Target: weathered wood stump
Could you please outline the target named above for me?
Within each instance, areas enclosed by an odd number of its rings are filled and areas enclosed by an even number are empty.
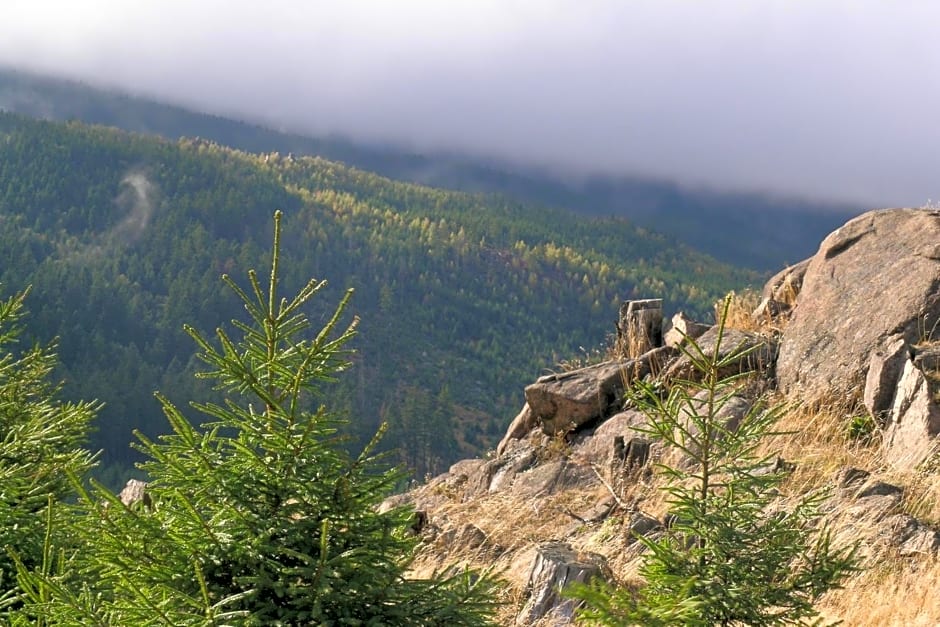
[[[652,349],[663,345],[663,299],[646,299],[625,301],[620,310],[620,317],[617,328],[618,332],[617,347],[620,354],[630,358],[636,358]]]
[[[562,542],[548,542],[538,546],[529,576],[527,587],[528,601],[516,619],[516,625],[529,625],[549,615],[560,624],[570,624],[578,604],[576,600],[564,598],[561,592],[573,582],[585,583],[598,576],[609,578],[610,572],[604,557],[596,553],[578,552],[572,549],[569,544]]]

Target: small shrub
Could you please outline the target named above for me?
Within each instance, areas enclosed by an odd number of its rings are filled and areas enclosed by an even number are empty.
[[[411,531],[415,513],[403,507],[380,513],[378,505],[404,477],[375,448],[382,432],[358,455],[349,454],[340,429],[344,424],[318,403],[319,390],[347,367],[355,323],[340,326],[349,293],[323,328],[314,332],[302,309],[326,284],[311,280],[295,297],[283,298],[279,292],[280,212],[275,217],[274,253],[267,287],[250,271],[248,290],[222,277],[243,302],[251,322],[234,322],[234,336],[220,327],[212,340],[187,327],[208,370],[200,376],[212,379],[225,394],[224,404],[194,402],[191,407],[203,417],[196,427],[177,406],[158,394],[172,432],[155,442],[138,435],[155,508],[145,511],[124,506],[114,494],[100,485],[81,493],[69,530],[80,540],[76,550],[51,551],[49,534],[44,555],[62,555],[53,568],[47,558],[39,569],[22,562],[17,570],[27,603],[21,621],[65,625],[449,625],[485,625],[495,610],[492,580],[469,572],[425,579],[406,575],[418,540]]]
[[[878,426],[876,420],[867,413],[852,415],[846,428],[846,435],[851,440],[862,443],[868,443],[873,437],[876,432]]]
[[[680,451],[688,463],[673,467],[660,466],[673,522],[658,539],[638,538],[648,548],[641,570],[647,584],[639,590],[614,589],[604,582],[574,588],[573,595],[587,603],[580,616],[588,623],[607,625],[776,625],[799,624],[818,615],[813,603],[856,569],[855,548],[834,549],[827,530],[818,526],[820,495],[802,497],[789,510],[773,506],[785,474],[766,471],[777,455],[759,455],[760,441],[775,434],[774,427],[784,409],[755,405],[733,430],[725,427],[718,414],[741,386],[742,375],[721,379],[717,375],[726,361],[741,359],[741,351],[720,359],[720,345],[732,300],[728,297],[719,316],[718,339],[713,353],[707,354],[693,341],[684,349],[701,375],[701,383],[675,383],[665,397],[654,384],[637,384],[631,400],[647,415],[649,426],[641,431]]]
[[[71,403],[57,400],[59,388],[49,380],[56,363],[55,344],[17,347],[22,334],[26,291],[0,301],[0,607],[19,606],[16,561],[29,567],[40,567],[45,556],[43,549],[49,517],[53,514],[54,505],[75,496],[67,475],[82,476],[94,466],[94,457],[80,447],[86,442],[98,404],[85,402]]]

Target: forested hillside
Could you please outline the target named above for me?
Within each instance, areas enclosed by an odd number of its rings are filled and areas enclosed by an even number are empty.
[[[772,271],[811,255],[820,239],[863,208],[858,205],[795,199],[760,193],[741,193],[685,187],[674,182],[635,176],[601,175],[583,178],[458,154],[422,154],[396,147],[370,145],[340,137],[313,137],[277,131],[231,119],[196,112],[143,98],[96,88],[79,83],[0,68],[0,109],[53,120],[78,120],[176,139],[182,136],[197,136],[249,152],[278,152],[320,156],[395,179],[456,190],[504,194],[528,202],[567,209],[592,216],[616,216],[676,238],[719,259],[740,266]]]
[[[356,289],[351,308],[361,319],[354,368],[334,389],[330,404],[352,417],[356,439],[371,437],[381,420],[392,425],[385,445],[400,447],[403,461],[421,475],[490,445],[522,403],[521,386],[554,361],[575,355],[611,330],[622,299],[648,296],[665,297],[668,308],[706,313],[719,295],[757,279],[621,219],[594,219],[499,197],[450,192],[393,181],[321,159],[247,154],[199,140],[168,141],[77,123],[51,123],[0,112],[0,281],[6,294],[31,284],[29,329],[38,339],[60,338],[61,376],[67,397],[104,400],[93,447],[106,449],[106,464],[129,464],[132,427],[152,436],[166,431],[165,421],[151,393],[158,388],[179,404],[198,396],[192,342],[181,330],[184,321],[206,333],[238,307],[218,277],[267,265],[273,210],[284,211],[283,271],[286,291],[295,290],[311,276],[329,280],[333,304],[347,287]],[[329,312],[311,312],[315,323]]]

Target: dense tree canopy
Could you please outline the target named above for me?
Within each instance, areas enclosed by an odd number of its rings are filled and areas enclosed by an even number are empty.
[[[356,418],[351,428],[362,444],[385,418],[391,423],[387,445],[401,447],[404,457],[418,473],[440,470],[445,464],[490,445],[522,402],[521,388],[546,366],[599,343],[612,329],[620,301],[633,297],[665,297],[668,307],[704,314],[719,295],[756,278],[621,220],[588,218],[493,196],[456,193],[396,182],[320,159],[243,153],[198,140],[165,141],[77,123],[55,124],[0,113],[0,283],[16,287],[33,284],[33,333],[42,338],[60,337],[61,375],[68,396],[104,400],[93,444],[105,449],[107,463],[127,463],[135,457],[128,447],[132,427],[153,437],[162,431],[162,420],[151,390],[164,389],[173,403],[197,396],[200,390],[182,323],[208,330],[235,303],[216,278],[234,268],[255,266],[266,258],[270,210],[280,208],[293,224],[283,243],[285,287],[298,290],[310,275],[330,279],[334,296],[350,286],[358,291],[354,307],[364,320],[352,374],[334,390],[334,408]]]

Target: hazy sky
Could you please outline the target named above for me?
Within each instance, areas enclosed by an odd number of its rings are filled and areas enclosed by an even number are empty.
[[[651,174],[687,182],[853,200],[874,206],[917,205],[940,198],[940,2],[908,0],[863,1],[807,0],[673,1],[667,0],[0,0],[0,63],[61,74],[110,85],[211,111],[253,118],[279,128],[406,143],[418,149],[449,148],[556,166],[580,173],[595,171]]]

